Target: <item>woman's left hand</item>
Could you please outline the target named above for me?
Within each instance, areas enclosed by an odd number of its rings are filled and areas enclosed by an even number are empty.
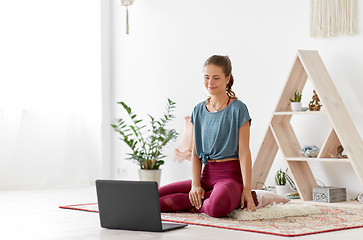
[[[256,211],[256,207],[253,199],[251,190],[243,189],[243,191],[241,195],[241,208],[242,210],[245,206],[247,211],[251,210],[252,211]],[[246,204],[247,206],[244,205]]]

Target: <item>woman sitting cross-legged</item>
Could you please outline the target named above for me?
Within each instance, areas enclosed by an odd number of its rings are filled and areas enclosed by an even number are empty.
[[[207,214],[213,217],[221,217],[225,216],[237,208],[245,208],[249,211],[256,211],[257,200],[255,192],[251,190],[251,155],[249,145],[251,119],[246,105],[236,97],[235,93],[231,90],[234,80],[231,72],[232,70],[231,62],[228,56],[213,55],[204,63],[204,85],[211,96],[206,100],[197,104],[194,108],[190,118],[193,125],[192,164],[192,180],[181,181],[172,183],[159,187],[160,206],[162,212],[181,211],[188,211]]]

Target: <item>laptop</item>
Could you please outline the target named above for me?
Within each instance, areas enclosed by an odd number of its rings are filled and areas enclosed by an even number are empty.
[[[156,182],[152,181],[135,181],[113,180],[96,180],[96,186],[98,203],[100,220],[100,224],[102,228],[143,231],[161,232],[185,227],[188,224],[170,223],[161,222],[161,214],[159,198],[158,186]]]

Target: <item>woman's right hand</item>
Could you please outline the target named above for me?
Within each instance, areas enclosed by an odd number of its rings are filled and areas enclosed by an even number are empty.
[[[202,199],[204,199],[204,195],[205,193],[204,189],[200,186],[192,186],[192,188],[190,192],[189,193],[189,199],[192,205],[193,206],[198,209],[200,209],[202,205]]]

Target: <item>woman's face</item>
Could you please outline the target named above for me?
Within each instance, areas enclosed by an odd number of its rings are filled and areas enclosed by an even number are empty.
[[[206,88],[210,95],[217,95],[221,94],[226,93],[226,87],[229,81],[230,77],[226,77],[223,71],[222,67],[216,65],[210,64],[209,64],[205,66],[204,71],[204,84]]]

